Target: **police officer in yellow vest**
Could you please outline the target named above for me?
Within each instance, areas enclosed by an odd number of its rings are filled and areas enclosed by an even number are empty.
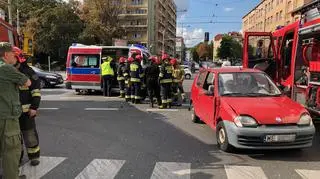
[[[115,65],[112,58],[109,56],[102,58],[103,62],[101,65],[101,73],[103,81],[103,95],[105,96],[109,96],[110,98],[111,94],[112,82],[114,78],[115,73]]]
[[[2,166],[3,172],[2,179],[12,179],[25,178],[25,176],[19,176],[19,162],[21,150],[21,141],[19,121],[19,117],[22,113],[22,109],[19,97],[19,86],[28,87],[31,85],[31,81],[27,77],[21,73],[13,66],[17,61],[14,54],[11,44],[4,42],[0,42],[0,109],[0,155],[1,161],[0,166]]]

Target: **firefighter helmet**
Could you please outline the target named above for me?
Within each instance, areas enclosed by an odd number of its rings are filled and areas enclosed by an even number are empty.
[[[125,57],[120,57],[119,59],[119,63],[125,63],[126,59]]]
[[[174,58],[173,57],[170,61],[171,66],[172,65],[176,65],[177,64],[177,60]]]
[[[128,60],[129,64],[130,63],[134,61],[134,58],[133,57],[129,57]]]
[[[167,54],[163,54],[162,56],[162,60],[169,60],[169,55]]]
[[[15,52],[15,57],[17,58],[19,63],[22,63],[26,61],[25,57],[23,55],[23,51],[19,48],[14,46],[13,49],[14,54]]]

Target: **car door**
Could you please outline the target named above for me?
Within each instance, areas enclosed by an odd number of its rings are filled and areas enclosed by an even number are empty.
[[[209,92],[209,88],[211,85],[215,86],[215,73],[211,72],[209,72],[208,74],[207,72],[206,78],[200,91],[200,93],[199,98],[200,98],[199,102],[201,103],[201,107],[200,111],[201,115],[199,117],[206,123],[210,125],[213,124],[215,106],[214,93],[210,94]]]
[[[199,74],[194,84],[193,84],[191,97],[192,99],[192,103],[196,114],[197,114],[199,118],[201,114],[201,107],[202,105],[200,101],[200,93],[204,82],[207,75],[207,71],[205,70],[201,70]]]

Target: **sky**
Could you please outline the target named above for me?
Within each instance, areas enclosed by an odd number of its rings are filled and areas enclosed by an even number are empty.
[[[226,33],[232,31],[241,31],[242,21],[242,17],[258,4],[262,0],[174,0],[177,6],[177,17],[178,15],[177,24],[177,36],[182,36],[182,31],[185,39],[186,46],[191,47],[204,40],[204,33],[209,31],[210,35],[210,39],[213,39],[216,34],[222,33]],[[182,12],[183,10],[187,10],[187,12]],[[208,23],[211,21],[217,23]]]

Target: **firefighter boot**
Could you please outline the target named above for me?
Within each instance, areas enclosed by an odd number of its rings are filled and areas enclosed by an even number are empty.
[[[40,164],[40,163],[39,159],[32,159],[30,163],[32,167],[33,166],[36,166]]]
[[[160,105],[159,108],[160,109],[166,109],[167,108],[167,104],[165,103],[164,103]]]

